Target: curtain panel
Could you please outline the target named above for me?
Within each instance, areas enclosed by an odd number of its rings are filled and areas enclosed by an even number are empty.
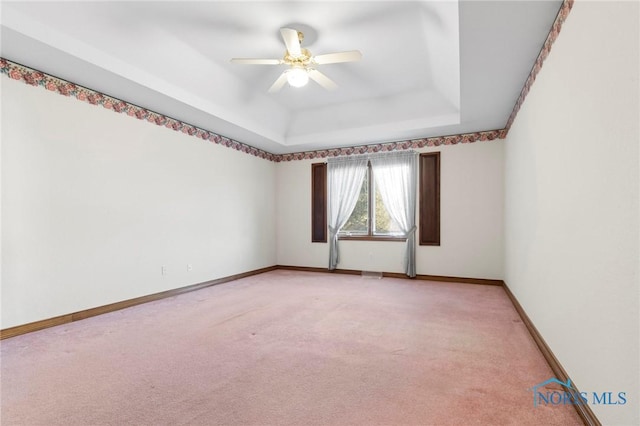
[[[357,203],[359,193],[365,176],[367,172],[368,156],[350,156],[346,157],[327,158],[327,164],[328,196],[328,218],[330,253],[329,258],[329,270],[335,270],[339,261],[338,242],[338,234],[351,215]]]
[[[415,216],[416,204],[417,172],[417,154],[413,151],[402,151],[369,156],[376,186],[380,193],[383,202],[390,216],[403,232],[406,239],[406,246],[404,260],[405,273],[410,277],[416,277],[416,248],[415,244],[416,226]]]

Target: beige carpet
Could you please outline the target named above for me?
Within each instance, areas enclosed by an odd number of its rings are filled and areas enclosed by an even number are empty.
[[[1,425],[256,425],[559,425],[582,424],[571,406],[533,406],[532,386],[553,376],[501,287],[392,279],[367,279],[356,276],[285,271],[279,270],[0,342],[1,346]]]

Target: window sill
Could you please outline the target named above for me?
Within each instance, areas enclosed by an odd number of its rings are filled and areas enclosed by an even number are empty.
[[[343,240],[366,241],[387,241],[402,242],[406,242],[406,238],[397,236],[382,236],[360,235],[339,235],[337,240]]]

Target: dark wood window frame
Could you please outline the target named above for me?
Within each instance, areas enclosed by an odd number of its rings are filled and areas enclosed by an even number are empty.
[[[420,153],[419,160],[419,197],[418,201],[419,219],[418,239],[419,245],[440,246],[440,152]],[[312,163],[312,183],[311,193],[312,203],[311,214],[312,242],[327,242],[327,163]],[[361,235],[339,235],[339,239],[344,240],[373,241],[406,241],[406,238],[383,235],[375,235],[372,231],[371,210],[373,206],[373,174],[369,163],[369,213],[368,233]]]
[[[419,162],[419,245],[423,245],[440,246],[440,152],[420,153]]]
[[[311,216],[312,231],[311,242],[318,242],[327,243],[327,163],[313,163],[311,170],[311,186]]]

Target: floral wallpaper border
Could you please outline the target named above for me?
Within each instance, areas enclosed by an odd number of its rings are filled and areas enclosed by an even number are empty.
[[[272,161],[276,161],[276,155],[217,134],[146,109],[124,101],[49,75],[10,61],[4,58],[0,58],[0,72],[12,79],[21,81],[33,86],[39,86],[66,96],[75,98],[93,105],[99,105],[106,109],[123,114],[180,132],[252,155]]]
[[[443,145],[454,145],[460,143],[471,143],[479,141],[489,141],[506,136],[506,131],[502,129],[500,130],[495,130],[438,137],[433,137],[386,143],[339,148],[311,151],[286,154],[280,154],[277,161],[290,161],[331,157],[363,154],[430,147],[435,147]]]
[[[537,76],[541,69],[544,62],[548,56],[552,46],[559,34],[562,26],[573,6],[575,0],[564,0],[555,19],[550,31],[538,56],[518,98],[505,127],[506,131],[508,132],[512,125],[519,111]]]
[[[270,161],[279,162],[340,156],[451,145],[481,141],[488,141],[505,138],[534,81],[550,51],[552,45],[558,37],[561,28],[573,5],[574,0],[564,0],[545,42],[528,77],[504,129],[453,135],[357,146],[283,154],[273,154],[265,151],[158,113],[44,73],[13,62],[4,58],[0,58],[0,73],[12,79],[34,86],[38,86],[65,96],[72,96],[79,100],[139,119],[230,148]]]

